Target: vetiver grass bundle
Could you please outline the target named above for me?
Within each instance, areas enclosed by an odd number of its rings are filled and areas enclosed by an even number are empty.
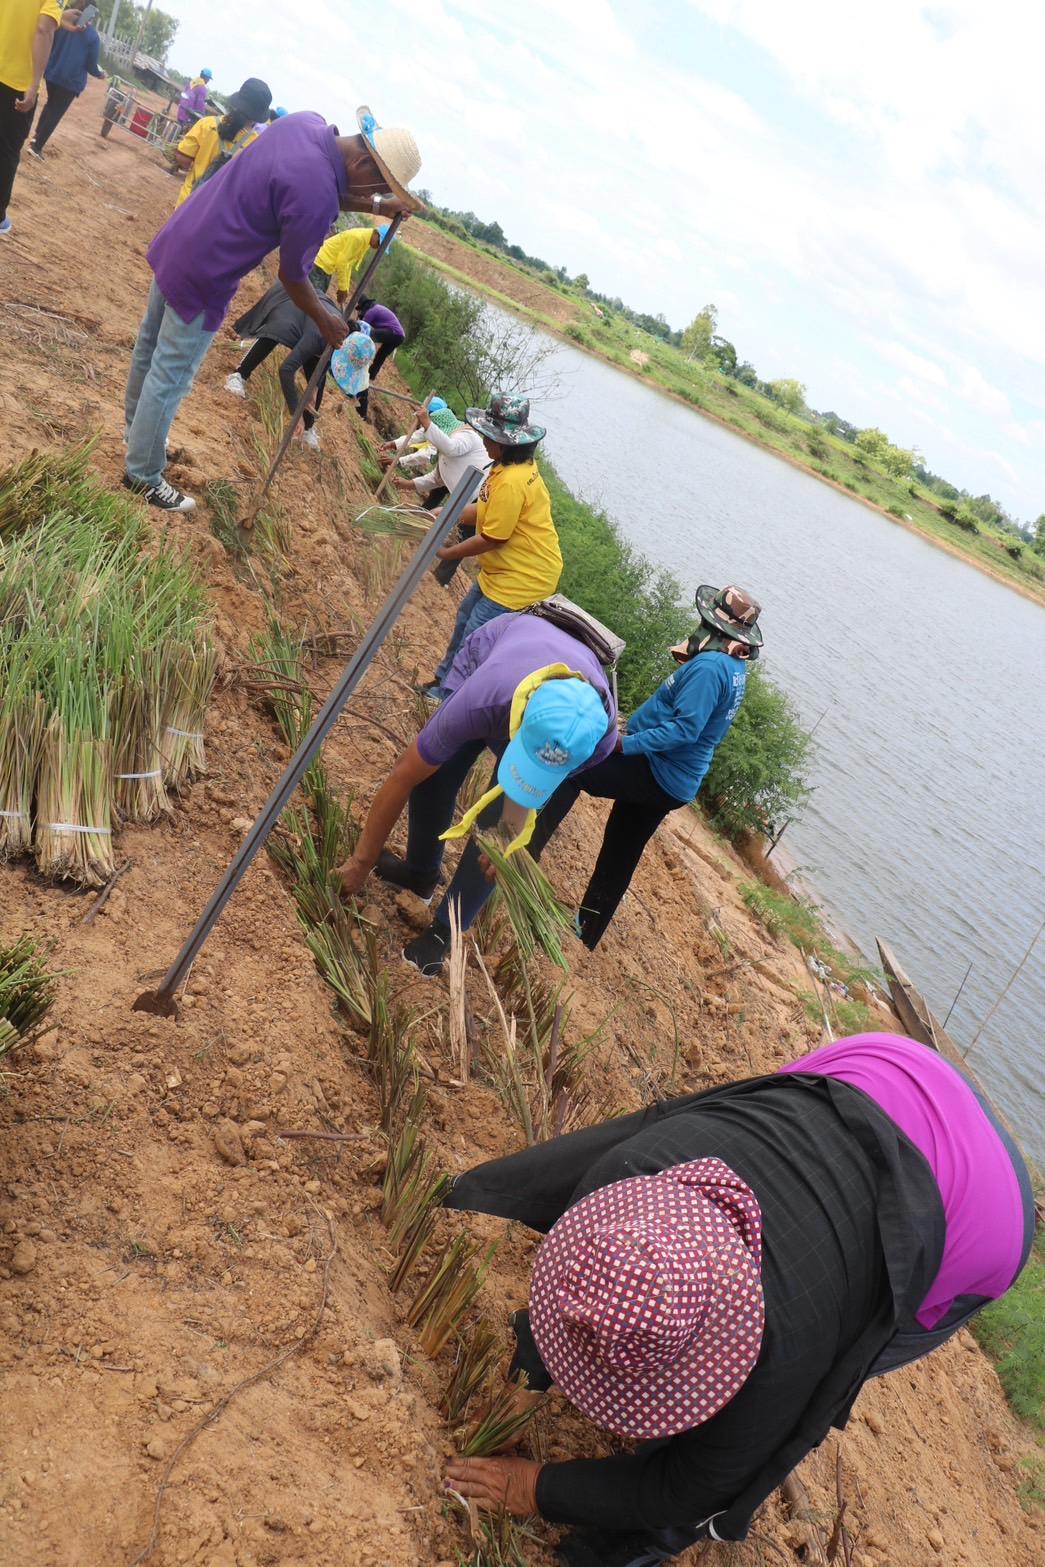
[[[418,1331],[421,1347],[431,1359],[436,1357],[454,1333],[462,1316],[474,1300],[498,1249],[498,1243],[492,1243],[480,1258],[481,1246],[462,1234],[443,1248],[414,1299],[407,1315],[408,1323]]]
[[[374,536],[396,537],[408,540],[417,540],[425,537],[432,526],[432,515],[422,509],[403,506],[385,506],[374,505],[367,508],[356,517],[354,525],[358,531]]]
[[[51,971],[36,941],[30,935],[24,935],[12,945],[0,948],[0,1056],[6,1054],[19,1040],[38,1026],[53,1004],[57,990],[58,975]]]
[[[188,559],[168,543],[154,544],[140,509],[129,498],[108,493],[87,472],[88,447],[70,453],[34,456],[0,474],[0,830],[0,857],[34,850],[41,873],[93,886],[107,881],[115,866],[113,831],[124,821],[153,821],[168,808],[166,787],[177,788],[204,769],[202,723],[215,676],[215,653],[208,634],[205,595]]]
[[[520,849],[508,857],[501,845],[490,837],[479,835],[478,845],[493,867],[496,886],[495,896],[511,924],[522,958],[529,959],[540,949],[563,971],[568,972],[568,964],[561,947],[560,936],[574,928],[574,918],[557,897],[549,881],[525,849]]]
[[[497,1453],[509,1444],[530,1423],[538,1407],[536,1403],[522,1403],[518,1394],[528,1391],[528,1379],[525,1372],[519,1372],[515,1380],[506,1380],[497,1372],[488,1380],[485,1402],[471,1429],[459,1447],[461,1457],[482,1457]]]

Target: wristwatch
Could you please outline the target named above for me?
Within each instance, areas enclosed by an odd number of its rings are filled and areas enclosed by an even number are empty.
[[[376,212],[380,212],[383,204],[383,196],[379,193],[374,193],[372,197],[372,209]]]

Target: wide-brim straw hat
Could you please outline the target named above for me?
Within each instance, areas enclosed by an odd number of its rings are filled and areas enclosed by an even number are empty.
[[[617,1182],[586,1196],[559,1219],[539,1246],[531,1285],[529,1321],[540,1356],[553,1381],[585,1416],[619,1436],[642,1440],[668,1437],[699,1426],[722,1409],[746,1381],[758,1358],[765,1324],[761,1275],[761,1211],[752,1190],[723,1161],[707,1157],[656,1174]]]
[[[413,211],[423,210],[423,204],[408,188],[409,183],[421,170],[421,158],[413,134],[402,128],[380,128],[368,105],[362,105],[357,110],[357,123],[367,145],[367,150],[387,183],[389,191]]]
[[[753,648],[760,648],[763,644],[763,634],[757,622],[762,607],[750,594],[734,585],[728,585],[720,590],[705,584],[698,587],[695,597],[696,606],[702,620],[730,638]]]

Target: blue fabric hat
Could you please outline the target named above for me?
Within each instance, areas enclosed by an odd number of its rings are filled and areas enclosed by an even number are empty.
[[[446,410],[448,406],[447,401],[437,396],[433,396],[428,403],[428,412],[432,414]]]
[[[277,106],[274,111],[276,118],[287,117],[288,111],[285,107]]]
[[[611,723],[599,693],[587,681],[573,677],[549,679],[539,686],[527,702],[520,727],[502,755],[496,777],[506,796],[517,804],[536,810],[543,806],[565,778],[589,760]]]
[[[203,68],[200,72],[200,77],[204,80],[211,81],[213,74],[209,68]]]

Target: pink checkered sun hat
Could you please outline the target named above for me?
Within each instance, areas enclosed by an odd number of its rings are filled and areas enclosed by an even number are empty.
[[[562,1215],[538,1248],[531,1287],[530,1320],[536,1346],[552,1379],[582,1413],[616,1435],[638,1439],[663,1438],[698,1426],[716,1414],[743,1385],[757,1360],[765,1324],[761,1278],[761,1211],[752,1190],[721,1160],[706,1157],[654,1175],[621,1181],[590,1194]]]

